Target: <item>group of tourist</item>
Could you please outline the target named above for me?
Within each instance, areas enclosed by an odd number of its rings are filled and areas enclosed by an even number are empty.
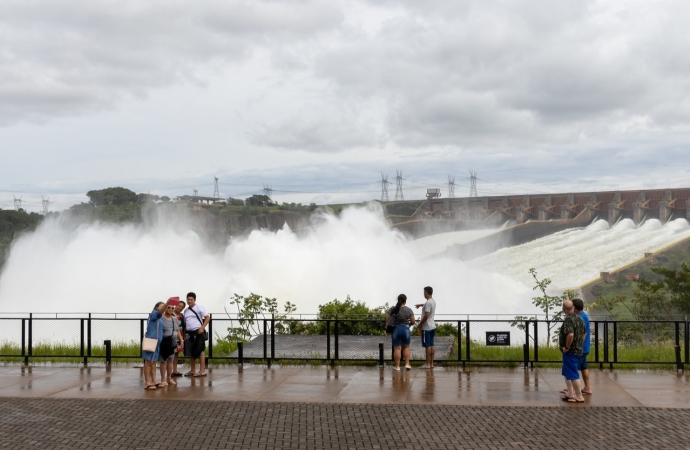
[[[562,307],[565,317],[563,324],[559,331],[559,347],[562,353],[562,371],[566,384],[566,389],[560,391],[562,400],[574,403],[580,403],[585,401],[583,395],[592,395],[592,390],[590,384],[587,357],[590,351],[590,323],[588,315],[584,311],[584,303],[582,299],[565,300]],[[584,387],[580,387],[580,371],[584,383]]]
[[[184,375],[190,377],[205,377],[205,351],[208,335],[206,328],[210,320],[210,316],[204,307],[196,303],[196,296],[195,292],[189,292],[186,298],[188,302],[181,301],[173,303],[172,298],[165,302],[158,302],[149,316],[146,329],[145,338],[157,341],[153,351],[142,350],[142,356],[144,360],[144,367],[145,389],[150,390],[177,384],[174,378],[182,376],[178,371],[178,356],[182,351],[184,356],[190,358],[190,371]],[[156,363],[160,363],[160,372],[161,382],[156,381]],[[199,372],[196,371],[196,359],[199,359]]]
[[[393,349],[394,353],[394,371],[401,371],[400,362],[404,357],[406,370],[411,370],[410,359],[410,348],[411,338],[410,327],[415,324],[415,318],[413,310],[406,306],[407,298],[406,294],[399,294],[396,305],[388,311],[386,319],[387,329],[391,331]],[[434,340],[436,328],[434,320],[436,305],[433,295],[433,287],[427,286],[424,291],[425,302],[413,305],[418,309],[422,307],[422,317],[417,327],[422,339],[422,345],[425,349],[426,362],[421,369],[434,369],[434,359],[435,353]]]

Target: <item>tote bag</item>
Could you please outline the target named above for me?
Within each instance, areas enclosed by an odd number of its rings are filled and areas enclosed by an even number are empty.
[[[156,337],[155,339],[151,338],[144,337],[142,343],[142,350],[144,351],[151,352],[155,352],[158,345],[158,335],[159,331],[158,328],[159,328],[157,323],[157,332]],[[147,329],[148,327],[148,322],[147,324]]]

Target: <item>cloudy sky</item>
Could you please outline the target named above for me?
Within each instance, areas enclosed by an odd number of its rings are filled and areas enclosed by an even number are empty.
[[[39,210],[41,196],[50,197],[56,210],[84,200],[87,190],[119,185],[141,192],[172,195],[213,193],[213,176],[219,176],[221,196],[245,197],[260,191],[264,183],[272,185],[278,200],[325,203],[379,198],[381,172],[403,171],[405,198],[422,198],[426,187],[443,186],[449,174],[456,177],[456,195],[467,195],[469,168],[479,171],[479,194],[519,193],[690,186],[690,27],[690,4],[684,1],[385,1],[327,0],[291,1],[65,0],[0,0],[0,208],[11,208],[13,195],[22,197],[28,210]]]

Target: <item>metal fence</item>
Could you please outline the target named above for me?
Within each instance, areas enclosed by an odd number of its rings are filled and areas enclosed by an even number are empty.
[[[219,314],[208,324],[207,360],[247,361],[269,363],[283,361],[309,361],[335,364],[339,361],[375,361],[390,360],[392,355],[391,338],[385,332],[385,323],[382,319],[359,318],[320,319],[314,318],[261,318],[253,321],[250,327],[238,319]],[[94,361],[133,360],[141,358],[140,345],[145,332],[146,318],[139,315],[105,315],[86,314],[82,316],[29,314],[24,317],[0,317],[0,358],[28,362],[35,359]],[[437,329],[435,358],[439,363],[468,364],[521,364],[526,367],[541,363],[560,363],[561,357],[556,340],[561,322],[533,318],[529,320],[468,318],[463,320],[436,319]],[[627,364],[673,365],[682,370],[690,361],[690,320],[658,320],[654,321],[594,319],[591,323],[591,351],[588,358],[590,363],[600,367]],[[423,361],[425,356],[420,337],[413,334],[410,347],[412,360]],[[232,329],[248,329],[246,339],[233,338]]]

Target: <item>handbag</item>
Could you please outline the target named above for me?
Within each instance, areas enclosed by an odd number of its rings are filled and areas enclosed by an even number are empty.
[[[155,352],[158,345],[158,338],[159,328],[157,323],[157,330],[156,339],[144,337],[142,341],[142,350],[144,351],[151,352]],[[148,327],[148,323],[150,320],[150,316],[148,321],[147,319],[147,329]]]
[[[187,308],[192,311],[202,325],[203,325],[203,322],[197,313],[190,307],[191,308]],[[209,336],[208,335],[208,331],[205,330],[203,334],[204,341],[208,341]]]
[[[391,334],[394,332],[395,326],[394,324],[395,320],[395,315],[391,315],[391,316],[387,324],[386,325],[386,332]]]

